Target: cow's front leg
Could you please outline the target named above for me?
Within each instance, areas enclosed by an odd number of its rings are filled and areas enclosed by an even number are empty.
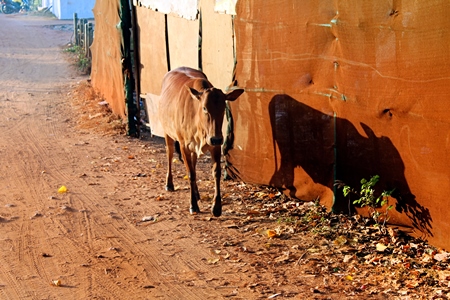
[[[198,186],[196,180],[196,178],[193,182],[193,195],[198,202],[200,199],[200,195],[198,190]],[[193,171],[195,178],[196,176],[196,170],[197,158],[197,154],[194,152],[192,152],[191,155]]]
[[[216,147],[211,151],[212,167],[212,174],[214,178],[215,186],[215,191],[213,201],[212,210],[211,208],[212,214],[216,217],[217,217],[221,216],[222,212],[222,207],[220,189],[221,167],[220,161],[221,157],[221,151],[220,147]]]
[[[173,179],[172,174],[172,161],[174,150],[174,140],[168,136],[166,134],[165,138],[166,144],[166,151],[168,162],[168,169],[166,179],[166,184],[165,189],[168,191],[174,191]]]
[[[189,179],[191,196],[190,194],[190,213],[193,214],[199,213],[200,211],[198,204],[198,201],[200,198],[196,181],[196,165],[197,157],[195,153],[191,153],[187,148],[182,148],[181,152],[187,172],[188,177]]]

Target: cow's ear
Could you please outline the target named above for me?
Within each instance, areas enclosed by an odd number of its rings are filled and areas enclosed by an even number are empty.
[[[233,101],[237,99],[244,91],[244,89],[236,89],[231,91],[227,93],[226,94],[226,100],[231,101]]]
[[[201,96],[203,93],[196,90],[196,89],[186,86],[185,86],[188,91],[192,97],[193,98],[199,100],[200,100]]]

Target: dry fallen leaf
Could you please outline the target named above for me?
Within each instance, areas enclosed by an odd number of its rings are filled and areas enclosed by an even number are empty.
[[[417,288],[415,287],[419,286],[419,282],[416,280],[409,280],[405,282],[405,287],[409,288],[410,289]]]
[[[387,246],[381,243],[377,243],[376,248],[377,251],[380,252],[384,252],[387,248]]]
[[[258,198],[263,198],[268,195],[264,192],[258,192],[254,195]]]
[[[266,230],[265,232],[268,238],[278,237],[277,236],[277,234],[275,230],[268,229],[270,230]]]
[[[156,218],[153,216],[144,216],[141,220],[141,222],[143,222],[156,221]]]
[[[210,195],[205,194],[201,196],[201,201],[208,201],[212,200],[212,196],[211,198]]]
[[[348,263],[350,261],[354,258],[354,255],[345,255],[343,261],[344,263]]]
[[[57,286],[61,286],[61,281],[59,280],[52,280],[52,285]]]
[[[391,237],[394,243],[397,241],[398,233],[396,230],[390,227],[386,229],[388,230],[387,231],[388,233]]]
[[[343,236],[339,236],[332,242],[336,245],[341,246],[347,243],[347,239]]]
[[[208,258],[207,262],[209,263],[207,264],[215,264],[221,259],[219,258]]]
[[[288,251],[282,253],[284,254],[274,259],[276,260],[273,261],[278,262],[284,262],[289,260],[290,256],[290,252]]]
[[[306,250],[311,253],[316,253],[320,252],[320,249],[316,248],[311,248]]]
[[[450,254],[450,253],[444,252],[440,253],[438,253],[433,256],[433,257],[435,260],[440,262],[445,261],[447,260]]]
[[[442,281],[444,280],[449,281],[450,279],[450,270],[441,270],[443,271],[438,271],[438,275],[440,280]]]

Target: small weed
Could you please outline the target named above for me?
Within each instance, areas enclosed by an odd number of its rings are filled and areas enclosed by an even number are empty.
[[[91,64],[91,60],[83,55],[82,57],[80,54],[78,62],[78,67],[81,71],[86,72],[88,71],[86,70],[90,70]]]
[[[65,49],[64,48],[64,52],[73,53],[77,53],[81,51],[81,47],[79,46],[74,45],[72,46]]]
[[[322,230],[322,227],[326,227],[329,223],[329,214],[324,207],[320,206],[319,206],[315,203],[314,205],[310,206],[312,208],[309,210],[303,215],[301,217],[298,221],[298,223],[306,226],[310,228],[311,230],[320,231]]]
[[[360,198],[353,201],[353,204],[358,205],[361,207],[368,207],[370,215],[375,222],[375,225],[381,230],[379,231],[384,231],[385,225],[389,218],[388,215],[389,211],[394,207],[391,205],[386,207],[385,212],[380,212],[379,208],[387,205],[388,201],[388,197],[391,196],[395,189],[388,191],[385,190],[378,195],[380,196],[376,196],[375,186],[379,180],[379,175],[376,175],[367,180],[364,178],[360,181],[361,187],[359,191],[347,185],[343,185],[343,193],[346,198],[349,194],[353,194]]]
[[[87,58],[86,55],[82,47],[81,47],[77,45],[73,45],[65,49],[64,52],[70,53],[70,54],[74,55],[76,61],[76,65],[79,70],[84,74],[86,74],[90,73],[91,64],[91,60],[88,56]]]
[[[281,223],[294,224],[297,222],[297,218],[293,217],[280,217],[279,219],[278,217],[277,223]]]

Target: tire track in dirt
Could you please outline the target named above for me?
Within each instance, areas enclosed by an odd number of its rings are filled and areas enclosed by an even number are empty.
[[[19,276],[17,273],[13,273],[13,269],[9,268],[9,264],[0,264],[0,299],[20,299],[25,298],[25,293],[21,287],[18,283]],[[15,250],[20,247],[20,242],[18,247],[16,243],[12,240],[8,238],[1,239],[2,246],[5,245],[7,241],[11,245],[3,248],[0,257],[7,257],[7,254],[12,253],[17,251]],[[9,288],[3,288],[7,286]]]
[[[54,158],[61,154],[53,152],[61,148],[50,135],[58,132],[55,126],[57,119],[50,125],[45,115],[48,111],[42,111],[41,105],[52,107],[53,101],[38,102],[50,91],[60,92],[60,82],[66,80],[66,66],[55,68],[54,62],[61,58],[60,49],[54,47],[54,41],[41,30],[36,31],[30,30],[23,32],[22,25],[16,24],[17,18],[8,18],[8,22],[2,24],[3,32],[8,34],[2,34],[2,53],[11,55],[2,58],[0,97],[2,117],[0,121],[2,128],[0,135],[0,147],[3,163],[0,163],[0,185],[7,184],[0,195],[0,203],[11,203],[15,205],[7,210],[21,212],[18,217],[1,224],[2,238],[15,235],[12,251],[2,253],[0,280],[6,283],[5,289],[1,288],[8,299],[43,299],[39,295],[54,295],[50,282],[52,274],[60,274],[60,267],[41,255],[40,249],[53,248],[58,243],[51,245],[46,244],[46,230],[52,230],[46,221],[52,218],[53,209],[49,207],[50,201],[49,196],[53,194],[53,183],[65,178],[70,179],[70,174],[60,169],[65,156],[60,160]],[[50,175],[41,173],[47,167],[51,170]],[[34,46],[29,44],[30,41],[38,41]],[[30,211],[40,212],[29,216]],[[53,74],[53,79],[49,78],[46,74]],[[62,299],[61,295],[51,298]],[[9,40],[9,35],[15,36]]]
[[[97,263],[103,266],[104,270],[114,270],[115,260],[109,261],[105,261],[104,257],[108,260],[108,255],[116,253],[114,249],[118,249],[118,259],[123,258],[123,263],[118,263],[121,267],[122,271],[128,272],[126,276],[136,277],[142,272],[142,268],[131,259],[127,249],[132,249],[134,243],[132,239],[128,238],[128,234],[123,234],[130,232],[130,236],[134,233],[121,216],[114,218],[106,212],[99,210],[100,203],[96,201],[97,197],[90,197],[95,194],[94,188],[90,188],[79,198],[82,203],[86,222],[86,232],[88,232],[89,247],[87,255],[98,261]],[[98,276],[98,272],[93,273],[92,282],[95,285],[101,285],[110,293],[115,292],[109,296],[116,298],[126,297],[126,294],[134,291],[128,287],[117,288],[117,282],[113,280],[112,281],[105,279],[105,276]],[[133,252],[133,257],[137,254]],[[142,253],[140,255],[144,256],[146,254]],[[109,251],[106,249],[113,249]]]
[[[147,235],[131,224],[126,215],[117,213],[117,218],[111,218],[109,211],[102,208],[107,206],[95,186],[86,185],[83,180],[84,186],[82,191],[74,191],[61,198],[62,204],[72,200],[70,206],[76,210],[79,206],[83,212],[85,224],[76,224],[87,238],[89,244],[87,249],[80,246],[75,236],[71,236],[65,232],[61,234],[73,242],[58,240],[59,244],[66,244],[69,249],[77,249],[78,257],[88,256],[93,257],[98,251],[100,244],[110,240],[110,238],[102,238],[102,233],[111,236],[116,236],[122,249],[133,249],[133,253],[130,253],[128,257],[135,257],[134,261],[125,262],[126,266],[122,264],[121,268],[125,271],[129,272],[128,277],[135,277],[147,270],[151,277],[154,273],[165,274],[169,277],[173,276],[176,280],[160,280],[158,289],[163,291],[166,296],[172,298],[180,298],[188,296],[192,299],[206,299],[208,294],[198,291],[194,291],[198,286],[185,287],[190,282],[182,279],[179,283],[177,272],[189,273],[204,266],[198,263],[202,258],[198,258],[192,262],[187,261],[180,263],[173,264],[163,258],[156,257],[149,250],[134,246],[136,239],[146,239]],[[115,280],[107,279],[99,272],[87,272],[90,277],[90,285],[99,286],[109,292],[103,292],[103,296],[109,295],[113,298],[128,296],[140,290],[132,289],[118,288]],[[60,227],[72,228],[72,232],[77,230],[74,222]],[[145,267],[140,267],[142,271],[133,274],[130,270],[136,270],[137,265],[144,265]],[[117,178],[113,176],[103,176],[105,180],[115,181]],[[101,262],[105,269],[114,269],[114,266]],[[98,295],[97,287],[93,292],[87,291],[89,296]],[[52,219],[57,219],[59,216],[48,216]],[[48,246],[54,249],[54,244]],[[46,282],[50,280],[47,275]],[[128,256],[128,251],[123,253]],[[75,259],[68,258],[74,262]],[[45,230],[52,230],[50,227]],[[184,264],[188,265],[180,268]],[[71,214],[79,214],[75,212]]]
[[[81,235],[82,234],[87,237],[88,244],[87,253],[88,254],[92,255],[94,234],[92,228],[95,227],[101,227],[103,224],[94,223],[92,226],[91,212],[98,211],[102,203],[96,201],[97,197],[88,197],[85,195],[91,194],[95,195],[95,189],[87,187],[88,191],[83,193],[82,197],[77,193],[73,194],[69,192],[68,197],[60,197],[65,202],[73,197],[77,199],[80,198],[83,200],[76,203],[69,204],[75,207],[80,203],[83,208],[84,226],[80,226]],[[31,152],[37,156],[37,159],[42,161],[40,164],[47,166],[48,173],[52,174],[56,170],[60,178],[63,177],[70,181],[75,179],[67,175],[63,172],[56,169],[62,165],[57,161],[53,160],[50,162],[45,158],[53,156],[49,155],[45,155],[45,150],[34,138],[34,134],[30,131],[23,130],[26,132],[22,134],[22,140],[27,140],[30,145]],[[75,237],[74,242],[69,248],[73,249],[80,246],[75,243]],[[32,172],[28,169],[25,174],[32,176]],[[81,257],[86,256],[86,253],[79,252]],[[32,154],[32,159],[26,159],[30,162],[33,158],[36,159]],[[45,205],[43,201],[41,199],[40,204]],[[73,223],[66,227],[73,227]],[[48,275],[45,280],[49,281]],[[102,213],[106,216],[106,211]],[[105,280],[104,279],[97,279],[100,281]],[[37,263],[33,263],[36,267]],[[25,186],[25,183],[20,184]],[[27,244],[24,241],[23,244]],[[29,229],[24,231],[31,230]]]
[[[24,198],[30,200],[25,202],[34,204],[36,212],[42,213],[46,210],[46,206],[52,191],[52,184],[47,179],[47,175],[45,170],[45,166],[51,166],[55,163],[50,163],[47,157],[53,157],[42,145],[41,141],[37,140],[35,133],[29,128],[25,126],[24,128],[18,127],[18,130],[15,134],[15,138],[11,140],[10,147],[13,149],[20,149],[15,156],[16,162],[10,166],[10,174],[15,177],[15,189],[18,193],[22,194]],[[57,165],[50,170],[55,170],[59,173],[57,177],[64,177],[65,175],[57,171]],[[27,148],[19,148],[25,143],[27,144]]]
[[[27,225],[26,231],[23,236],[21,244],[20,252],[25,253],[29,262],[26,264],[30,266],[30,271],[34,271],[38,275],[40,279],[43,279],[46,284],[51,282],[48,275],[48,269],[43,265],[42,260],[42,254],[37,254],[35,250],[35,246],[36,240],[28,233],[32,232],[31,227],[31,221]],[[22,254],[22,259],[24,256]]]
[[[91,232],[89,240],[96,242],[91,244],[92,251],[98,251],[99,248],[104,249],[119,244],[121,249],[133,249],[133,254],[123,250],[119,252],[122,256],[135,257],[134,261],[126,262],[126,266],[122,265],[120,268],[134,270],[138,269],[139,265],[145,265],[147,270],[158,273],[174,274],[175,270],[180,266],[173,266],[173,269],[167,268],[166,261],[154,255],[151,250],[145,250],[140,247],[136,247],[136,239],[147,240],[147,235],[137,228],[129,221],[125,215],[118,213],[111,216],[108,211],[102,211],[101,207],[106,204],[99,200],[101,198],[95,186],[88,186],[81,192],[76,192],[77,203],[74,202],[74,207],[81,206],[88,224],[87,232]],[[186,291],[184,287],[178,289],[174,289],[173,282],[169,282],[166,287],[164,284],[160,287],[168,290],[169,295],[173,295],[174,298],[179,297],[186,296]],[[94,276],[93,280],[96,284],[98,280],[105,281],[103,276],[98,277]],[[135,274],[128,274],[128,277],[137,277],[140,273],[135,271]],[[115,180],[109,176],[105,176],[105,180]],[[191,271],[194,267],[190,266],[186,269]],[[117,240],[118,242],[109,243],[113,239]],[[106,266],[106,268],[113,269],[113,266]],[[103,243],[103,248],[97,245]],[[91,251],[90,256],[95,255]],[[192,298],[196,299],[193,293]],[[105,237],[101,234],[109,236]],[[126,292],[130,293],[130,289]]]
[[[97,223],[91,216],[96,216],[100,215],[107,216],[107,212],[98,208],[104,204],[95,200],[100,196],[96,193],[94,188],[88,186],[83,188],[86,189],[82,192],[67,193],[69,197],[61,197],[63,203],[72,198],[76,199],[72,204],[71,202],[70,207],[81,207],[82,216],[82,221],[78,221],[78,226],[81,233],[87,239],[88,247],[82,247],[85,251],[78,251],[81,257],[86,257],[86,255],[92,256],[94,251],[94,244],[93,240],[97,238],[92,228],[101,228],[104,224]],[[80,244],[76,242],[77,237],[68,238],[73,241],[72,245],[68,245],[70,249],[78,249],[80,248]],[[67,227],[76,229],[73,223],[62,225],[61,228]],[[97,197],[90,197],[89,194],[95,195]],[[64,235],[67,237],[66,233],[61,233]],[[59,224],[63,224],[61,220]],[[45,157],[45,154],[40,156]]]
[[[10,299],[20,299],[25,297],[20,286],[15,283],[17,283],[17,279],[13,274],[13,273],[10,269],[6,269],[4,265],[0,265],[0,273],[2,274],[1,278],[5,281],[4,282],[0,282],[0,293],[1,299],[9,300]],[[6,287],[7,285],[8,289],[4,289],[3,287]]]
[[[4,30],[2,52],[16,54],[3,60],[7,69],[0,70],[0,80],[4,83],[0,89],[0,108],[3,114],[0,118],[0,149],[4,163],[0,163],[0,183],[6,186],[0,193],[0,205],[11,202],[16,205],[8,209],[10,222],[0,223],[1,239],[10,239],[14,251],[0,252],[0,284],[4,283],[0,295],[16,299],[218,299],[228,295],[233,285],[240,280],[239,274],[229,274],[231,266],[227,263],[209,264],[208,260],[217,243],[202,243],[202,233],[207,232],[212,240],[213,231],[209,227],[222,225],[218,220],[205,221],[209,213],[192,216],[188,214],[188,190],[181,189],[170,195],[163,191],[165,172],[165,154],[143,150],[163,149],[162,143],[154,143],[145,149],[142,141],[130,140],[125,137],[105,137],[86,130],[76,130],[68,102],[68,85],[75,81],[64,62],[58,44],[60,36],[32,26],[27,27],[25,33],[21,33],[26,19],[11,18],[5,23],[5,16],[0,15],[0,24]],[[136,223],[145,215],[159,216],[156,223]],[[183,179],[185,171],[180,163],[178,185],[187,186]],[[64,183],[70,191],[58,195],[57,188]],[[50,286],[53,279],[61,279],[61,287]],[[204,176],[210,177],[209,167]],[[204,212],[208,205],[202,202]],[[163,195],[160,200],[156,200],[158,195]],[[137,176],[144,173],[148,176]]]

